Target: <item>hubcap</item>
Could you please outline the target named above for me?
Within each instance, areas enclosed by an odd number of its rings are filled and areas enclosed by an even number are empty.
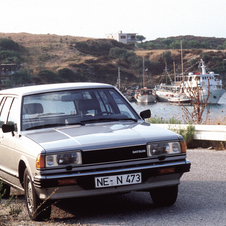
[[[34,208],[33,201],[33,194],[32,190],[33,192],[32,185],[32,184],[29,178],[28,177],[27,192],[27,203],[29,211],[30,212],[32,213],[33,211],[33,206]]]

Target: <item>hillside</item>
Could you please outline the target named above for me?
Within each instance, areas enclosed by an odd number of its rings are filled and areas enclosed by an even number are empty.
[[[37,84],[56,82],[79,81],[104,82],[116,85],[118,74],[118,68],[120,68],[121,82],[121,86],[134,86],[142,84],[143,62],[143,55],[145,60],[145,68],[147,68],[145,74],[148,86],[153,87],[160,82],[164,74],[165,64],[162,54],[167,51],[172,55],[167,65],[170,74],[173,74],[173,62],[175,62],[177,73],[181,73],[181,54],[180,49],[165,49],[157,50],[155,49],[147,50],[129,45],[126,45],[113,40],[101,39],[95,39],[82,37],[49,35],[37,35],[25,33],[0,33],[0,39],[5,38],[10,39],[19,44],[19,53],[21,56],[21,74],[25,71],[32,77],[32,81]],[[184,71],[197,71],[198,61],[203,57],[208,70],[212,70],[221,74],[225,84],[226,82],[226,55],[225,50],[207,49],[183,49]],[[223,45],[225,40],[219,40],[213,37],[211,42]],[[1,62],[6,62],[2,54]]]

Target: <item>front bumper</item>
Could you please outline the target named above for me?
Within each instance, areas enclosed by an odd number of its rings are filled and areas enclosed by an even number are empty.
[[[186,172],[189,172],[191,164],[187,159],[182,161],[172,162],[162,164],[128,167],[130,168],[112,169],[99,171],[85,172],[79,172],[68,175],[61,175],[37,176],[34,178],[34,182],[35,188],[38,194],[40,199],[45,199],[48,197],[51,199],[58,199],[87,196],[108,194],[128,192],[132,191],[149,190],[152,188],[159,187],[169,186],[179,184],[181,176]],[[120,186],[116,186],[104,188],[95,188],[95,177],[102,177],[126,174],[138,173],[139,172],[142,176],[142,183],[138,184],[132,184]]]

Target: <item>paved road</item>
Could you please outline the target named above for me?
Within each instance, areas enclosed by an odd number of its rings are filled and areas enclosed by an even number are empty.
[[[200,149],[198,150],[188,150],[188,158],[192,164],[191,171],[183,175],[179,189],[178,201],[172,207],[159,208],[155,207],[151,200],[149,193],[143,192],[134,192],[122,195],[117,195],[111,196],[74,199],[63,201],[54,205],[51,217],[51,221],[42,223],[42,225],[49,225],[53,226],[66,225],[96,225],[100,226],[105,225],[135,225],[157,225],[172,226],[179,225],[194,226],[201,225],[205,226],[210,225],[226,225],[226,151],[217,151]],[[27,215],[25,220],[17,224],[14,221],[14,225],[31,225]],[[32,225],[40,225],[40,222],[32,222]]]
[[[62,223],[63,221],[58,218],[64,212],[64,222],[79,225],[165,225],[226,225],[226,151],[200,150],[188,150],[188,158],[192,163],[191,171],[183,175],[179,189],[178,199],[174,206],[165,208],[158,208],[153,205],[149,193],[141,192],[142,193],[134,192],[123,195],[118,195],[103,197],[86,198],[75,200],[69,200],[66,202],[58,204],[54,207],[54,214],[52,215],[54,222]]]

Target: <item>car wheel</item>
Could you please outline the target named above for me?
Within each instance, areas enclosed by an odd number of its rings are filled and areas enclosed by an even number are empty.
[[[7,184],[3,183],[2,186],[2,188],[0,192],[2,196],[2,198],[7,199],[9,198],[10,194],[10,186]]]
[[[51,207],[50,203],[41,200],[37,195],[30,175],[27,169],[26,168],[24,175],[24,182],[25,198],[26,204],[28,211],[29,216],[32,220],[37,221],[49,220],[51,213]]]
[[[153,201],[156,206],[161,206],[161,207],[165,206],[169,206],[173,205],[176,201],[178,193],[178,185],[174,185],[176,186],[163,187],[151,189],[150,194]]]

